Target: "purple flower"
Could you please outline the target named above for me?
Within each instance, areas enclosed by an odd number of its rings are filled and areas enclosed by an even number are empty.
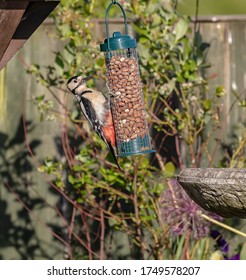
[[[225,259],[232,260],[240,260],[240,253],[238,253],[229,258],[225,258]]]
[[[176,179],[168,180],[168,187],[163,193],[161,199],[161,212],[164,222],[170,225],[171,232],[175,235],[182,235],[188,233],[192,235],[194,239],[198,240],[209,235],[210,231],[210,222],[201,217],[201,214],[205,214],[210,217],[217,220],[222,220],[222,218],[217,215],[204,210],[192,200],[190,198],[178,183]]]
[[[240,253],[238,253],[230,257],[228,256],[229,250],[229,245],[225,239],[222,236],[218,230],[212,230],[211,233],[211,237],[216,240],[216,245],[217,249],[219,249],[222,253],[225,260],[240,260]]]
[[[217,246],[223,253],[227,254],[229,250],[229,244],[225,241],[226,240],[222,238],[222,236],[218,230],[212,230],[211,232],[211,236],[214,240],[215,239]]]

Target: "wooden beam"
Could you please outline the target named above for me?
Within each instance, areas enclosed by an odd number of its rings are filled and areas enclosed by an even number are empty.
[[[8,47],[13,35],[15,32],[20,22],[23,15],[28,4],[28,1],[18,1],[20,2],[12,1],[4,1],[0,3],[0,60],[1,60],[7,48]]]
[[[14,33],[10,42],[3,56],[0,61],[0,71],[13,56],[23,45],[26,41],[34,32],[45,19],[59,3],[61,1],[30,1],[27,7],[25,12],[22,17],[17,28]],[[12,1],[16,3],[18,2],[21,3],[26,1]]]

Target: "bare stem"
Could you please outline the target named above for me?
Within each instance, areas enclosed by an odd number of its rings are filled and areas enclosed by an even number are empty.
[[[105,221],[103,208],[104,208],[103,204],[103,200],[101,200],[100,203],[100,222],[101,226],[100,241],[100,258],[101,260],[105,259],[104,249],[105,237]],[[102,188],[101,190],[101,197],[102,195]]]
[[[227,225],[216,220],[204,214],[200,214],[201,217],[209,221],[226,229],[237,234],[246,238],[246,233],[240,231]]]
[[[88,249],[89,260],[92,260],[93,259],[92,254],[91,245],[90,230],[88,224],[86,214],[85,216],[82,212],[81,214],[81,218],[82,222],[85,227],[86,233],[86,237],[87,241]]]
[[[69,249],[68,247],[70,259],[73,259],[73,252],[71,244],[72,240],[72,233],[74,230],[74,224],[76,212],[76,207],[73,207],[72,215],[70,225],[70,229],[68,233],[68,237]]]
[[[137,186],[137,173],[138,167],[136,162],[135,160],[134,169],[134,180],[133,178],[134,194],[133,199],[134,205],[135,215],[137,230],[137,235],[136,240],[139,242],[140,246],[141,259],[143,259],[142,246],[142,235],[140,225],[139,211],[138,206]]]
[[[190,234],[191,236],[190,232],[189,232],[186,237],[184,245],[183,255],[183,259],[190,260],[189,244],[190,238]]]
[[[176,150],[178,158],[178,162],[179,162],[180,169],[183,169],[184,168],[184,164],[181,156],[180,148],[179,143],[180,145],[179,136],[177,135],[175,135],[175,142]]]

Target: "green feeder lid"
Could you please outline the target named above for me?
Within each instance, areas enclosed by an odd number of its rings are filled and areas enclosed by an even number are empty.
[[[121,49],[136,48],[137,44],[136,45],[136,40],[131,38],[129,35],[123,35],[119,32],[114,32],[113,35],[113,37],[109,37],[109,38],[104,40],[104,43],[100,44],[100,50],[103,52],[119,50]]]

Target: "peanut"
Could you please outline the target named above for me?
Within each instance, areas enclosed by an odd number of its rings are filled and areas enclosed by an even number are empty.
[[[112,96],[110,100],[116,133],[117,140],[127,142],[138,137],[143,137],[148,133],[148,129],[145,117],[144,100],[143,102],[141,81],[137,61],[134,57],[114,56],[107,62],[109,88],[112,94]]]

